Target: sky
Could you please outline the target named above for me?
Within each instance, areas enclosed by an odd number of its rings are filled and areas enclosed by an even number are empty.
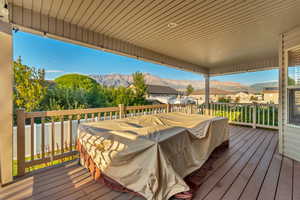
[[[14,57],[15,61],[21,55],[22,63],[24,64],[38,68],[44,68],[46,71],[46,79],[53,79],[64,74],[70,73],[91,74],[111,74],[115,73],[124,74],[131,74],[137,71],[148,73],[164,78],[180,80],[203,80],[203,75],[184,71],[135,59],[85,47],[35,35],[18,31],[20,32],[14,33],[14,39],[13,43],[14,47]],[[256,83],[276,81],[278,78],[278,70],[270,70],[266,71],[254,72],[213,77],[211,78],[212,80],[227,81],[232,81],[239,82],[246,85],[250,85]]]

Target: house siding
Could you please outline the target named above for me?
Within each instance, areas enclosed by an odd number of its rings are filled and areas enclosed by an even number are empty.
[[[280,74],[280,81],[279,86],[280,84],[280,89],[279,102],[281,102],[279,112],[279,123],[280,121],[279,128],[279,151],[283,154],[287,156],[296,160],[300,161],[300,127],[296,126],[288,125],[288,120],[287,115],[288,117],[287,92],[287,76],[288,60],[287,51],[290,49],[300,45],[300,27],[292,30],[288,32],[281,35],[279,52]]]

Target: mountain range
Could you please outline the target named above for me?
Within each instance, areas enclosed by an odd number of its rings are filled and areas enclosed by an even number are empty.
[[[145,80],[147,84],[168,86],[177,89],[183,92],[190,83],[193,87],[193,88],[197,90],[199,89],[203,89],[205,84],[203,80],[176,80],[163,78],[153,75],[149,73],[144,73]],[[240,83],[236,82],[227,82],[223,81],[211,80],[210,85],[211,88],[216,88],[224,90],[237,92],[238,91],[260,92],[264,87],[273,87],[277,86],[277,82],[273,82],[259,83],[252,85],[244,85]],[[132,75],[120,74],[106,74],[104,75],[90,75],[90,77],[96,80],[100,84],[105,86],[114,87],[123,86],[128,87],[133,81]]]

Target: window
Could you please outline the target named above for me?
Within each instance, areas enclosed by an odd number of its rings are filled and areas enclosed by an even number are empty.
[[[290,89],[288,90],[289,98],[289,123],[291,124],[300,125],[300,88],[296,89]]]
[[[288,122],[289,124],[300,125],[300,50],[298,49],[299,50],[294,50],[289,52],[289,58],[288,75],[287,80],[288,84],[287,88],[288,100]]]

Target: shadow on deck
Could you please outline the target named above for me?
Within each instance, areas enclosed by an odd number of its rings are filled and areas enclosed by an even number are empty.
[[[300,163],[283,156],[277,153],[278,136],[277,132],[268,130],[247,128],[245,127],[231,126],[230,148],[220,154],[212,163],[212,170],[208,171],[206,175],[201,182],[201,185],[194,199],[197,200],[238,200],[236,199],[249,200],[255,199],[266,200],[273,199],[296,200],[300,200]],[[111,190],[102,184],[94,181],[90,176],[87,170],[77,164],[77,162],[72,162],[22,179],[1,189],[0,187],[0,199],[6,200],[21,199],[68,199],[73,200],[78,199],[93,200],[91,199],[120,200],[142,200],[143,198],[133,196],[130,194],[116,192]]]

